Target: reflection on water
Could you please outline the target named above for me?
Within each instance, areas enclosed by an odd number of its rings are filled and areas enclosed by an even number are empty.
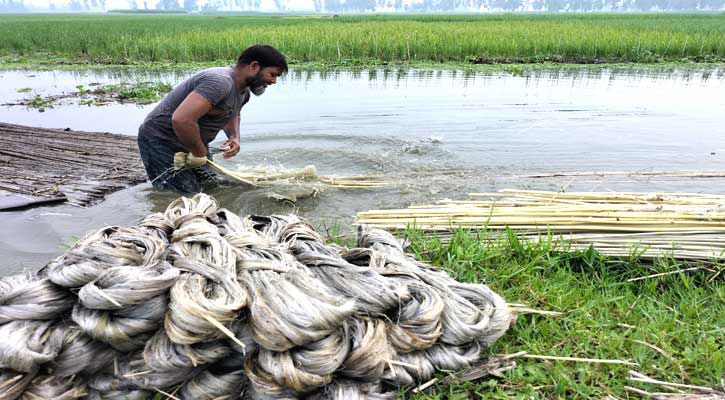
[[[698,80],[723,79],[725,75],[725,67],[718,64],[700,64],[682,65],[672,64],[661,66],[652,65],[642,66],[633,64],[629,65],[586,66],[568,66],[544,65],[538,66],[500,65],[496,71],[452,70],[419,69],[382,67],[370,69],[342,70],[317,70],[293,69],[281,79],[298,81],[319,79],[324,80],[354,79],[375,80],[385,80],[449,78],[461,77],[467,79],[479,77],[508,75],[550,79],[558,77],[563,78],[597,79],[605,77],[630,79],[634,77],[670,80],[675,79]],[[109,68],[95,69],[91,68],[80,71],[37,71],[15,70],[0,71],[0,73],[19,73],[25,76],[49,74],[56,76],[67,76],[77,80],[91,77],[105,80],[134,82],[132,81],[165,80],[179,81],[194,72],[188,69],[145,70],[136,68]]]
[[[530,173],[568,171],[725,170],[725,69],[721,67],[605,68],[565,68],[524,71],[512,65],[506,71],[486,74],[457,71],[386,69],[352,72],[323,72],[293,71],[260,98],[254,98],[242,112],[242,152],[232,160],[219,160],[225,167],[264,166],[299,168],[313,163],[321,174],[381,174],[397,183],[390,187],[370,189],[329,189],[293,204],[269,199],[270,189],[223,188],[213,191],[222,206],[235,212],[261,214],[296,212],[318,224],[348,223],[355,212],[373,208],[398,207],[509,187],[548,190],[602,190],[633,191],[725,192],[724,179],[706,179],[620,176],[532,179],[516,178]],[[0,254],[8,261],[0,272],[39,267],[87,230],[109,225],[129,225],[153,211],[161,211],[176,195],[158,192],[145,184],[116,193],[99,205],[84,210],[63,205],[0,214],[4,227],[0,234]],[[99,107],[72,105],[48,109],[43,113],[21,107],[0,107],[0,121],[37,126],[93,131],[107,131],[132,135],[152,106],[114,105]],[[49,95],[76,90],[77,85],[151,80],[177,83],[191,73],[186,71],[160,73],[117,70],[75,72],[0,71],[0,97],[5,104],[34,94]],[[18,89],[31,87],[31,93],[18,93]],[[286,191],[305,190],[293,187]]]

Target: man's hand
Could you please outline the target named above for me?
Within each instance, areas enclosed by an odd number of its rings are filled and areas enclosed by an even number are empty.
[[[222,148],[227,150],[223,153],[223,158],[229,158],[235,155],[239,152],[240,148],[239,140],[235,138],[226,141],[222,146]]]
[[[177,170],[188,168],[190,169],[202,167],[206,164],[208,160],[206,156],[202,157],[197,157],[190,153],[176,152],[174,159],[174,169]]]
[[[223,154],[224,158],[229,158],[235,155],[239,152],[240,148],[240,136],[239,132],[240,120],[240,115],[236,114],[227,124],[223,129],[228,138],[228,139],[221,148],[226,151]]]

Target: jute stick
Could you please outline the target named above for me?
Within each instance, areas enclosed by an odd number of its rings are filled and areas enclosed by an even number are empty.
[[[628,256],[634,253],[639,257],[647,259],[664,256],[687,260],[711,262],[725,256],[725,196],[688,193],[547,192],[506,189],[497,193],[471,193],[472,197],[489,197],[494,200],[472,201],[445,200],[433,205],[422,205],[396,210],[374,210],[358,213],[356,223],[390,230],[405,229],[409,226],[436,234],[443,238],[449,237],[455,229],[487,229],[482,240],[491,241],[506,235],[509,228],[527,240],[539,241],[554,236],[558,243],[567,243],[571,250],[585,249],[592,246],[606,256]]]
[[[215,319],[207,315],[204,315],[204,318],[232,340],[241,346],[245,355],[246,355],[245,351],[246,345],[242,342],[235,336],[233,332],[232,332],[219,322]]]
[[[416,369],[416,370],[420,368],[416,365],[395,360],[389,359],[391,360],[387,360],[388,363],[394,365],[404,366]]]
[[[556,317],[560,316],[565,314],[561,312],[551,311],[539,310],[526,307],[509,307],[510,310],[516,312],[522,313],[533,314],[543,315]]]
[[[98,290],[98,293],[107,300],[116,306],[120,308],[124,307],[118,302],[107,294],[102,290]]]
[[[630,369],[628,379],[632,381],[655,384],[661,386],[681,388],[697,390],[697,391],[711,393],[718,393],[718,391],[714,389],[707,387],[692,385],[667,382],[654,379],[642,374]]]
[[[180,400],[180,399],[176,397],[169,393],[163,391],[157,388],[155,388],[153,389],[163,395],[167,396],[168,399],[176,400]]]
[[[434,378],[429,381],[419,386],[412,390],[413,393],[417,393],[422,391],[433,385],[437,382],[438,382],[438,378]]]
[[[700,267],[694,267],[690,268],[682,269],[679,270],[660,273],[644,276],[635,278],[631,278],[626,281],[630,282],[637,281],[652,278],[669,275],[689,271],[703,269]]]
[[[549,356],[541,355],[525,354],[520,357],[528,358],[549,360],[568,361],[582,362],[595,363],[618,364],[627,365],[638,366],[638,364],[633,362],[621,360],[609,359],[603,359],[581,358],[571,357]]]
[[[24,375],[20,374],[21,375],[16,375],[16,376],[0,384],[0,389],[1,389],[7,386],[10,386],[23,378]]]
[[[148,370],[144,371],[133,373],[122,375],[125,377],[131,377],[143,375],[148,374],[154,372],[151,370]]]

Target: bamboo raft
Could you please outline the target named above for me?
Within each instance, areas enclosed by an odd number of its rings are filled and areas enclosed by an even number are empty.
[[[102,200],[106,195],[131,185],[143,182],[146,178],[143,166],[138,155],[138,150],[135,137],[116,134],[30,127],[4,123],[0,123],[0,197],[7,206],[0,209],[53,201],[65,201],[77,206],[87,206]]]
[[[471,200],[442,200],[433,205],[412,206],[406,209],[374,210],[357,213],[356,224],[394,230],[405,229],[412,226],[448,240],[456,229],[488,230],[490,234],[484,236],[485,240],[495,240],[509,228],[528,241],[549,240],[549,234],[565,243],[572,251],[593,247],[606,256],[628,256],[635,254],[642,258],[649,259],[665,256],[685,260],[710,260],[723,258],[725,251],[725,195],[682,193],[654,193],[574,192],[570,193],[516,190],[507,189],[497,193],[470,193]]]

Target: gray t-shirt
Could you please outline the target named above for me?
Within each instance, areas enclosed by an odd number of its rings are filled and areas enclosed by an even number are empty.
[[[204,97],[213,105],[212,109],[198,120],[202,142],[208,149],[208,143],[214,139],[218,133],[241,109],[250,100],[250,91],[246,87],[242,93],[237,90],[233,76],[233,67],[219,67],[202,70],[174,87],[149,114],[144,121],[139,131],[139,135],[149,135],[172,143],[183,149],[184,147],[178,140],[172,125],[171,119],[174,112],[183,101],[192,91]]]

